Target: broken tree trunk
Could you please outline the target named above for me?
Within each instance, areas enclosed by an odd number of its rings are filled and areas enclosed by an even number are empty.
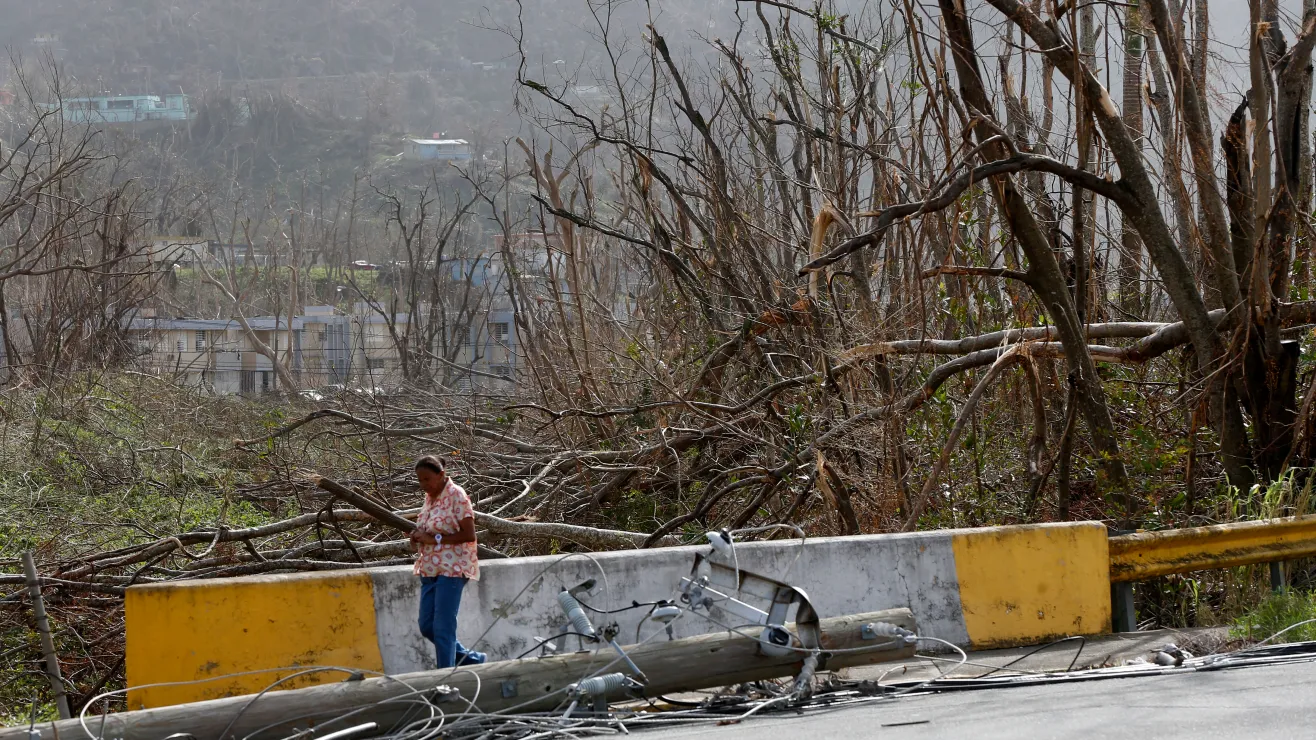
[[[415,696],[431,694],[439,686],[449,686],[461,693],[433,700],[445,713],[550,711],[568,704],[567,686],[591,675],[626,671],[626,666],[609,646],[597,650],[535,659],[516,660],[384,678],[369,678],[251,696],[238,697],[92,717],[87,720],[99,736],[124,740],[154,740],[179,733],[201,740],[221,740],[221,736],[256,740],[288,736],[294,726],[329,731],[373,721],[383,729],[416,711]],[[733,685],[745,682],[797,675],[802,668],[803,652],[773,658],[759,654],[758,627],[733,633],[728,631],[671,641],[650,641],[627,649],[629,656],[647,678],[647,696]],[[882,636],[865,637],[864,624],[884,622],[913,631],[917,628],[911,610],[901,608],[819,620],[820,638],[825,657],[819,669],[836,669],[913,657],[914,646]],[[76,720],[55,723],[50,737],[80,738],[84,733]],[[27,740],[27,726],[0,729],[0,740]],[[623,691],[608,696],[613,702],[633,697]],[[44,733],[51,732],[50,724],[37,726]],[[351,718],[333,721],[353,711]]]

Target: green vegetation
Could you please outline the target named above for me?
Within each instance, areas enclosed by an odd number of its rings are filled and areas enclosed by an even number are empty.
[[[167,379],[131,374],[75,378],[59,389],[11,390],[0,404],[0,579],[0,610],[0,703],[7,720],[24,720],[31,697],[40,696],[42,718],[53,712],[25,589],[16,583],[21,552],[32,549],[43,574],[76,566],[82,557],[153,541],[177,533],[225,527],[235,529],[283,520],[324,506],[312,497],[301,495],[288,484],[315,470],[354,476],[360,459],[364,468],[403,469],[417,449],[408,443],[379,448],[368,442],[287,449],[262,444],[250,452],[234,446],[236,439],[260,436],[311,408],[296,399],[272,404],[209,396],[177,387]],[[95,692],[122,687],[123,616],[121,599],[113,594],[46,589],[47,604],[73,705],[78,706]],[[138,582],[184,577],[184,568],[202,556],[234,558],[242,553],[239,543],[189,545],[188,553],[142,570]],[[316,533],[302,530],[256,543],[262,547],[276,547]],[[97,581],[104,585],[126,585],[128,578],[107,574]],[[358,527],[353,538],[372,536]]]
[[[1267,640],[1283,632],[1274,642],[1282,643],[1316,640],[1316,592],[1283,591],[1271,595],[1255,607],[1235,620],[1230,632],[1230,637],[1252,641]]]

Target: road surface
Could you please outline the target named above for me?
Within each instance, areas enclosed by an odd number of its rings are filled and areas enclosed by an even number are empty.
[[[1105,738],[1124,740],[1246,738],[1250,740],[1316,738],[1316,661],[1283,665],[1110,679],[1062,684],[1011,687],[906,697],[854,707],[789,715],[760,716],[729,726],[692,726],[642,733],[643,739],[696,738],[703,740],[813,740],[879,738],[883,740],[917,740],[932,738],[1091,740]]]

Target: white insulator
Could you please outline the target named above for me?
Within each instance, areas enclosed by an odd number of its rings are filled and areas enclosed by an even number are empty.
[[[574,695],[595,697],[604,696],[625,686],[626,676],[619,672],[587,678],[575,684],[571,691]]]
[[[680,607],[673,605],[667,605],[655,608],[650,615],[650,619],[665,624],[669,624],[682,614]]]
[[[866,625],[875,637],[884,637],[901,638],[908,642],[913,642],[917,637],[915,633],[909,630],[894,624],[883,622],[873,622]]]
[[[712,546],[714,551],[726,558],[731,558],[733,553],[733,542],[729,535],[722,532],[715,532],[711,531],[706,533],[706,537]]]
[[[567,591],[562,591],[557,596],[560,606],[573,626],[575,631],[590,638],[594,638],[596,634],[595,630],[579,601]]]

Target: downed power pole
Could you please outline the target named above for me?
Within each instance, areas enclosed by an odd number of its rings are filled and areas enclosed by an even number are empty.
[[[614,652],[606,649],[381,678],[368,678],[298,689],[92,717],[87,721],[97,737],[127,740],[155,740],[179,733],[199,740],[223,740],[220,736],[257,739],[287,736],[295,728],[342,729],[342,723],[326,721],[353,712],[347,724],[376,723],[382,731],[414,710],[416,694],[424,694],[445,711],[516,712],[549,711],[569,703],[568,688],[585,678],[617,670],[620,660]],[[651,641],[627,648],[625,652],[646,677],[646,696],[727,686],[745,682],[798,675],[806,658],[801,650],[778,656],[765,655],[760,649],[759,628],[667,641]],[[885,636],[883,627],[916,631],[912,611],[902,608],[819,620],[819,670],[858,666],[913,657],[914,643]],[[42,726],[44,738],[82,738],[85,734],[76,719]],[[27,727],[0,729],[0,740],[28,740]],[[608,694],[610,702],[636,697],[622,689]],[[447,694],[441,687],[457,690]]]

